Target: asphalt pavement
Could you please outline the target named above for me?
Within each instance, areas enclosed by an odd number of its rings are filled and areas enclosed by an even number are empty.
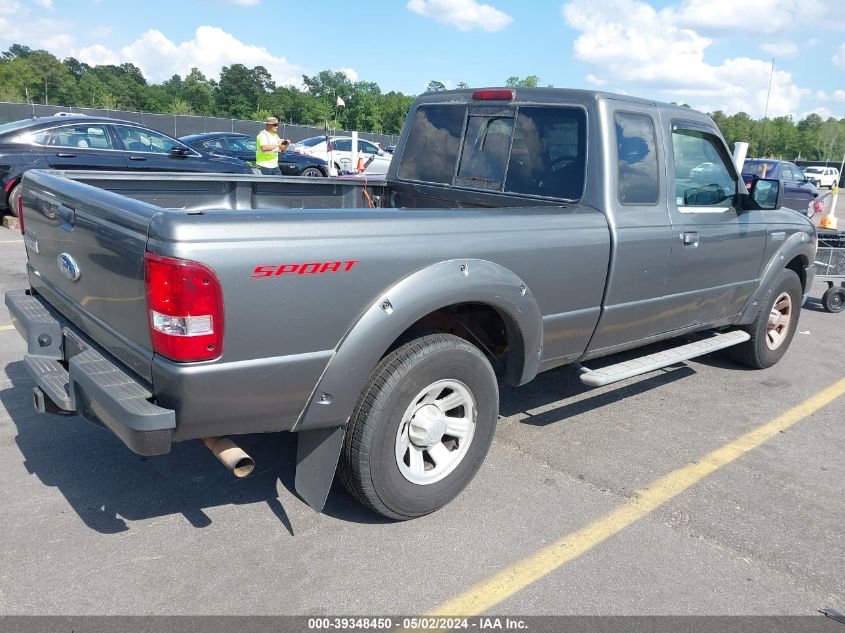
[[[392,523],[362,508],[336,483],[323,514],[314,513],[293,491],[296,439],[294,435],[246,436],[240,444],[257,460],[255,475],[236,481],[198,441],[179,444],[166,456],[146,459],[132,453],[107,431],[77,418],[35,414],[31,404],[31,382],[23,366],[24,343],[0,307],[0,562],[0,614],[417,614],[429,612],[512,565],[591,524],[604,525],[644,489],[797,407],[795,423],[599,539],[587,540],[577,554],[520,585],[510,585],[490,612],[519,615],[813,614],[827,606],[845,612],[845,395],[813,409],[801,403],[845,377],[845,314],[828,314],[812,300],[804,309],[792,346],[781,363],[765,371],[748,370],[717,353],[600,389],[584,388],[571,367],[548,372],[524,387],[503,389],[499,425],[492,449],[478,476],[457,500],[437,513],[405,523]],[[24,249],[19,233],[0,228],[0,292],[25,286]],[[817,283],[811,296],[818,298],[825,287]]]

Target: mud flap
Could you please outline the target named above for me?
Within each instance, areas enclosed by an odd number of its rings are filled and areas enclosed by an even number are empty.
[[[317,512],[322,511],[332,484],[345,434],[345,426],[307,430],[298,432],[297,461],[295,480],[295,490]]]

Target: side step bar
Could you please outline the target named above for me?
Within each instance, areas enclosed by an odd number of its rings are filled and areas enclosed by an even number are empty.
[[[659,369],[696,357],[742,343],[750,339],[750,335],[744,330],[734,330],[667,350],[609,366],[596,370],[583,369],[580,379],[583,384],[594,387],[599,387]]]

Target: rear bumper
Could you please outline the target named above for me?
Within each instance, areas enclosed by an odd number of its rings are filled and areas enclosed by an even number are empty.
[[[26,367],[36,384],[34,395],[36,405],[47,403],[54,405],[51,409],[67,413],[75,412],[84,418],[111,429],[134,453],[149,456],[169,453],[176,424],[175,412],[152,403],[152,394],[146,386],[104,355],[70,324],[37,296],[21,289],[6,292],[5,301],[15,327],[27,342],[28,349],[24,359]]]

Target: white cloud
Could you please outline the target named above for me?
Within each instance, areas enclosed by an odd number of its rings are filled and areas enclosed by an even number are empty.
[[[255,6],[259,4],[261,0],[227,0],[229,3],[241,6]]]
[[[357,82],[359,77],[359,73],[355,69],[346,67],[348,68],[340,68],[339,71],[346,75],[348,79],[352,82]]]
[[[833,116],[832,112],[827,108],[822,106],[816,108],[812,110],[803,112],[795,118],[796,121],[800,121],[812,114],[816,114],[824,121],[825,121]]]
[[[772,55],[775,59],[784,58],[790,58],[795,56],[799,51],[798,45],[790,41],[782,41],[780,42],[768,43],[760,46],[761,50]]]
[[[53,8],[53,0],[34,0],[35,4],[41,7],[50,10],[54,9]]]
[[[0,50],[6,50],[13,44],[20,44],[35,49],[47,48],[60,58],[66,55],[75,38],[69,34],[73,29],[72,24],[66,20],[59,20],[51,18],[33,17],[32,9],[14,0],[0,0]]]
[[[406,6],[409,10],[417,14],[457,28],[462,31],[469,31],[475,29],[480,29],[486,31],[498,31],[504,29],[513,21],[512,17],[488,4],[481,4],[476,0],[409,0]]]
[[[831,17],[839,14],[841,0],[741,0],[685,0],[678,9],[670,8],[665,10],[667,14],[672,15],[676,24],[709,33],[740,33],[745,36],[754,35],[770,35],[783,34],[795,30],[796,25],[804,25],[815,30],[819,28],[837,28],[829,23]]]
[[[819,101],[826,102],[845,102],[845,90],[838,89],[830,93],[822,90],[817,91],[816,96]]]
[[[845,41],[839,47],[834,55],[831,60],[836,66],[840,68],[845,69]]]
[[[207,76],[216,78],[223,67],[236,63],[251,67],[262,65],[268,70],[278,85],[300,85],[302,69],[289,63],[286,58],[275,56],[262,47],[246,44],[218,27],[199,26],[193,39],[179,43],[174,43],[158,30],[149,30],[129,45],[115,51],[100,45],[96,45],[75,51],[74,56],[90,65],[132,63],[139,67],[147,80],[156,83],[167,79],[174,74],[185,76],[192,67],[197,67]]]
[[[705,54],[712,40],[687,27],[679,25],[677,13],[671,9],[657,10],[642,0],[573,0],[562,7],[562,13],[569,26],[581,32],[574,42],[575,57],[593,68],[587,81],[595,84],[597,79],[606,81],[609,89],[667,101],[685,102],[705,111],[723,110],[730,113],[744,111],[755,117],[761,117],[765,111],[771,66],[770,62],[743,57],[725,59],[718,66],[705,61]],[[797,112],[802,97],[811,92],[795,85],[790,73],[776,69],[772,77],[772,87],[768,107],[768,116],[778,116]]]

